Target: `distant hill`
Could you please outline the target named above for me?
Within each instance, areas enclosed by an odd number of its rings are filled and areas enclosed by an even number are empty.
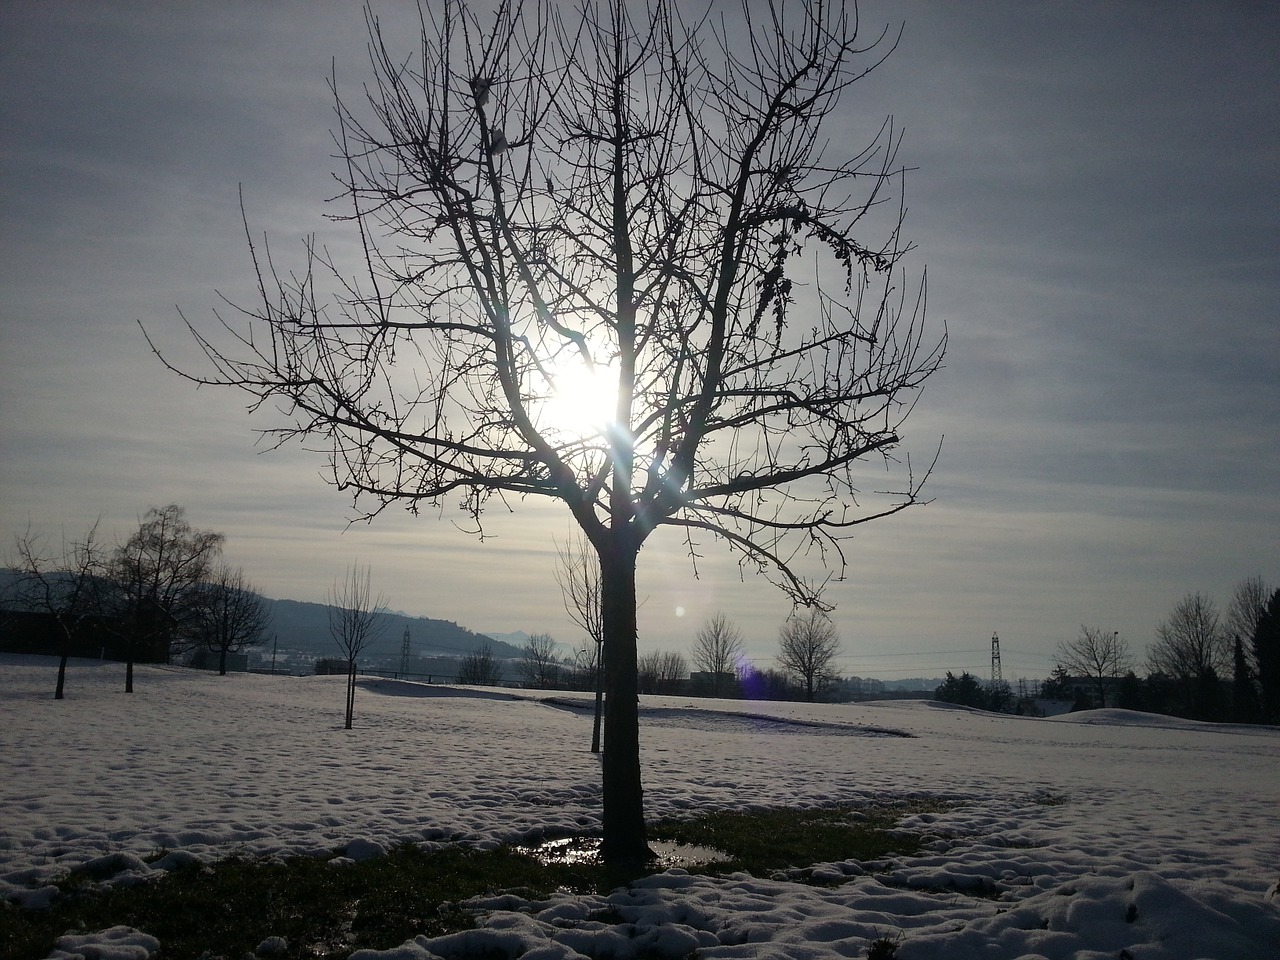
[[[408,629],[412,656],[417,657],[463,657],[489,642],[495,657],[502,659],[522,657],[521,651],[515,646],[472,631],[453,622],[423,617],[414,617],[398,613],[386,613],[386,625],[379,638],[365,652],[361,659],[399,658],[405,633]],[[280,648],[309,652],[318,656],[336,656],[337,649],[329,630],[328,608],[325,604],[275,599],[272,603],[273,618],[269,632],[274,634]]]

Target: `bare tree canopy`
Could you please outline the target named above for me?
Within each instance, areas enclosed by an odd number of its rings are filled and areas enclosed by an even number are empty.
[[[679,692],[680,688],[689,675],[689,668],[685,657],[677,651],[653,651],[638,657],[638,668],[640,692],[652,694],[670,694]]]
[[[107,606],[122,633],[126,655],[126,692],[132,692],[134,659],[148,646],[163,643],[167,653],[178,652],[194,632],[196,611],[193,601],[198,588],[210,575],[226,541],[223,534],[193,527],[181,506],[174,504],[150,508],[140,521],[139,528],[114,553],[110,566],[111,593]]]
[[[1274,590],[1259,575],[1255,575],[1239,582],[1235,587],[1223,621],[1223,628],[1231,641],[1238,639],[1247,645],[1251,640],[1256,629],[1258,622],[1265,612],[1268,601]]]
[[[548,633],[532,634],[522,648],[522,657],[517,666],[518,672],[527,686],[543,689],[553,689],[558,685],[561,667],[556,651],[556,642]]]
[[[341,651],[347,664],[347,679],[345,717],[345,729],[353,729],[355,682],[358,656],[380,637],[386,628],[386,598],[380,593],[375,596],[371,586],[371,568],[352,563],[343,579],[336,581],[327,598],[330,634]]]
[[[590,684],[595,693],[591,749],[591,753],[599,753],[601,748],[601,731],[603,716],[603,660],[604,626],[600,566],[598,556],[582,534],[561,546],[557,545],[556,579],[561,591],[564,608],[574,623],[585,631],[595,648],[582,660],[589,661],[582,665],[589,670]]]
[[[489,499],[541,495],[562,501],[600,557],[607,697],[603,852],[613,865],[645,860],[636,710],[635,558],[655,528],[674,527],[696,558],[704,538],[718,539],[802,604],[816,604],[826,579],[844,570],[843,545],[859,525],[920,503],[926,475],[901,453],[899,428],[942,359],[946,336],[925,331],[923,277],[907,279],[900,132],[890,118],[857,145],[833,146],[828,122],[842,94],[893,51],[897,38],[886,30],[861,37],[856,6],[816,1],[735,5],[686,20],[674,0],[588,2],[582,6],[508,0],[483,13],[455,0],[425,7],[419,48],[402,51],[368,14],[374,77],[361,100],[337,100],[342,180],[366,261],[354,275],[310,245],[303,269],[278,272],[265,248],[251,245],[261,299],[216,334],[189,326],[209,365],[179,372],[199,383],[236,386],[252,395],[252,407],[286,412],[274,436],[328,446],[334,484],[354,493],[360,513],[459,501],[478,527]]]
[[[812,703],[821,688],[833,679],[832,665],[840,650],[839,635],[833,623],[823,611],[812,609],[802,614],[793,615],[780,628],[778,661],[784,672],[795,679],[804,688],[806,699]]]
[[[80,541],[67,541],[64,536],[59,550],[47,544],[30,530],[16,538],[17,600],[23,608],[49,615],[57,625],[61,647],[54,699],[64,699],[68,658],[74,636],[86,618],[101,613],[108,559],[98,538],[98,525],[96,521]]]
[[[253,588],[240,569],[222,564],[197,588],[193,599],[195,634],[206,649],[219,655],[219,675],[225,675],[227,655],[261,643],[271,619],[270,604]]]
[[[1079,636],[1070,642],[1060,641],[1058,645],[1059,662],[1071,675],[1088,678],[1092,681],[1097,692],[1099,707],[1105,708],[1107,704],[1107,693],[1133,665],[1126,641],[1120,637],[1118,631],[1109,631],[1094,627],[1082,626]]]
[[[705,622],[695,635],[690,653],[690,659],[696,668],[709,674],[713,694],[719,696],[728,693],[727,685],[735,678],[739,667],[743,661],[743,640],[741,632],[725,613],[717,612]]]
[[[1186,596],[1178,602],[1169,618],[1157,627],[1157,642],[1150,648],[1148,656],[1150,668],[1175,678],[1191,678],[1213,673],[1221,677],[1228,671],[1230,660],[1229,647],[1219,621],[1219,616],[1212,600],[1198,592]]]
[[[458,682],[462,684],[489,686],[495,686],[501,682],[502,669],[495,656],[491,644],[485,641],[471,653],[467,654],[460,662]]]
[[[579,537],[563,545],[556,545],[557,561],[555,569],[555,579],[561,591],[564,609],[574,623],[582,629],[594,643],[603,644],[604,634],[599,561],[593,549],[583,538]]]
[[[1187,594],[1175,607],[1169,618],[1158,626],[1156,642],[1147,650],[1150,671],[1164,674],[1176,681],[1181,690],[1183,712],[1196,717],[1207,718],[1218,715],[1220,694],[1219,681],[1231,671],[1231,644],[1220,624],[1218,612],[1212,600],[1199,593]]]

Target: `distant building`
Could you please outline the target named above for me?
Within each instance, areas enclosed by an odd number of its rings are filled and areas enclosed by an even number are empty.
[[[693,671],[690,675],[690,688],[693,695],[702,696],[713,696],[732,697],[738,694],[738,679],[735,673],[727,672]]]

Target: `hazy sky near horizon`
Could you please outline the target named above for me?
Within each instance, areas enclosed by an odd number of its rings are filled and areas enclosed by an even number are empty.
[[[986,676],[991,633],[1000,633],[1005,678],[1047,676],[1056,644],[1086,625],[1121,631],[1139,657],[1179,597],[1200,590],[1225,605],[1236,582],[1255,573],[1280,583],[1280,5],[1239,2],[924,3],[868,0],[860,7],[867,30],[906,22],[903,43],[886,64],[850,91],[829,131],[833,146],[859,150],[890,112],[903,129],[914,274],[928,265],[930,321],[950,328],[950,355],[905,426],[904,449],[925,460],[945,437],[927,505],[865,528],[852,545],[847,580],[832,587],[846,673],[885,678],[967,670]],[[179,4],[51,1],[0,8],[0,532],[79,536],[99,515],[107,537],[125,537],[149,504],[182,503],[194,524],[227,534],[227,555],[269,596],[319,601],[350,561],[370,564],[393,609],[455,621],[480,632],[547,631],[566,644],[577,643],[552,576],[554,544],[570,532],[563,510],[530,501],[491,521],[482,543],[442,518],[387,512],[369,526],[348,527],[349,501],[323,482],[324,457],[294,448],[264,453],[254,437],[272,418],[246,415],[241,395],[191,388],[150,355],[136,321],[179,358],[191,355],[176,311],[208,324],[223,293],[236,300],[252,282],[237,200],[241,185],[253,230],[269,234],[278,263],[301,263],[301,238],[314,232],[341,257],[352,250],[350,232],[323,219],[335,192],[329,72],[349,94],[370,76],[360,7],[336,2]],[[696,581],[676,539],[659,535],[640,553],[641,649],[687,649],[696,627],[720,609],[739,623],[755,661],[768,667],[788,602],[709,543]],[[403,4],[375,3],[387,21],[412,23]]]

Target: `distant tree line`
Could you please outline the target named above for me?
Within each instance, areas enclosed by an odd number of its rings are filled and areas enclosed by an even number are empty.
[[[150,507],[133,533],[113,546],[106,544],[96,522],[80,538],[56,541],[29,530],[15,537],[11,566],[14,576],[5,598],[0,647],[17,652],[51,653],[60,658],[54,696],[60,700],[65,694],[68,658],[75,656],[106,656],[126,663],[125,692],[132,692],[135,662],[169,662],[201,650],[217,656],[220,673],[226,674],[227,657],[263,641],[271,609],[239,570],[222,562],[223,534],[193,527],[181,506]]]
[[[963,672],[958,678],[952,671],[947,671],[944,681],[935,691],[934,698],[941,702],[1000,712],[1016,712],[1016,706],[1012,702],[1012,693],[1008,683],[1003,681],[987,684],[968,672]]]
[[[814,611],[789,617],[779,628],[777,668],[761,669],[745,657],[742,632],[725,613],[717,612],[695,632],[688,655],[678,651],[656,650],[638,656],[638,687],[641,694],[674,694],[710,697],[813,701],[832,698],[838,677],[834,667],[841,648],[837,630],[825,613]],[[554,638],[544,633],[529,637],[516,664],[516,673],[523,686],[543,689],[588,691],[596,689],[601,646],[589,635],[569,655],[560,655]],[[463,661],[459,679],[463,683],[495,683],[497,664],[491,653],[477,652]]]
[[[1214,722],[1280,723],[1280,593],[1257,576],[1239,582],[1223,615],[1211,598],[1199,592],[1184,595],[1156,628],[1154,642],[1147,648],[1145,664],[1139,664],[1117,631],[1083,625],[1075,640],[1059,643],[1057,667],[1038,687],[1041,698],[1072,701],[1072,709],[1116,707]],[[966,672],[957,678],[951,672],[934,693],[937,700],[1010,713],[1030,709],[1026,699],[1014,697],[1007,684],[985,684]]]

